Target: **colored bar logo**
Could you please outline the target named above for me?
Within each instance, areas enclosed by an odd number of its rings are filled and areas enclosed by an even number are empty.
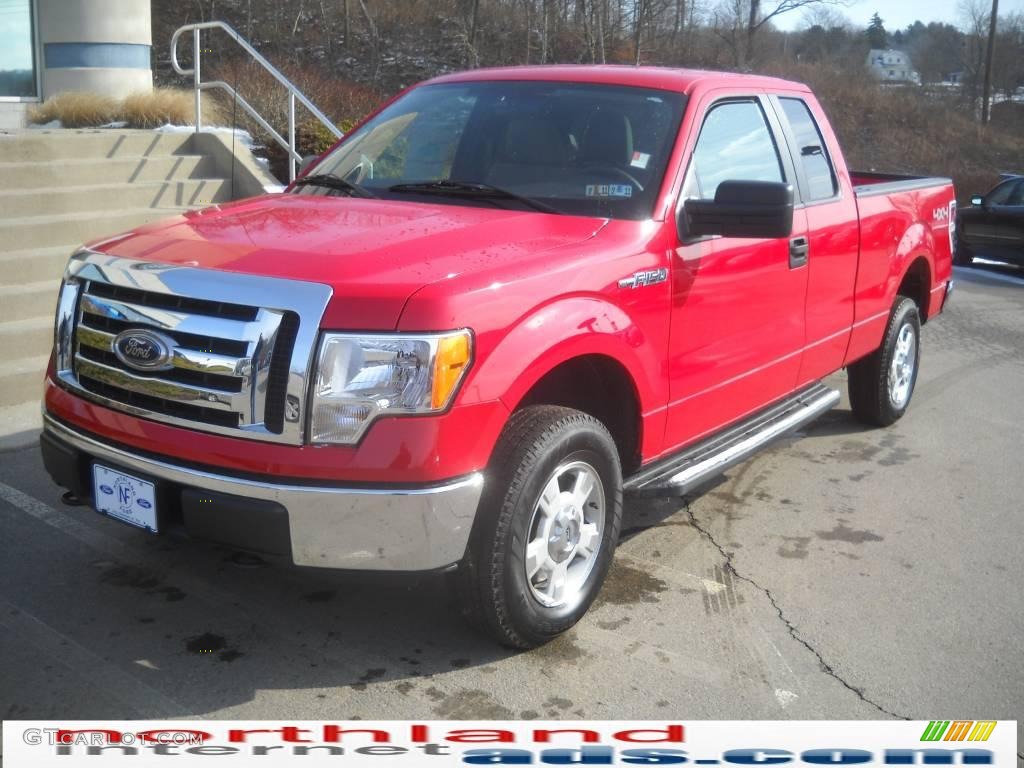
[[[921,737],[920,741],[987,741],[995,728],[997,721],[930,721]]]

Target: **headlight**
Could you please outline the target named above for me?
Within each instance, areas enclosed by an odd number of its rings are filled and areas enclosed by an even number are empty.
[[[328,333],[323,336],[319,354],[311,422],[311,443],[355,443],[378,415],[423,414],[442,411],[449,405],[470,363],[472,352],[472,337],[468,330],[426,335],[372,335]]]

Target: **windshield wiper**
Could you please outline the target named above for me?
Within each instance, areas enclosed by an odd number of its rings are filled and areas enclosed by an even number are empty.
[[[440,181],[396,184],[388,188],[390,192],[418,194],[427,194],[485,200],[509,200],[518,202],[537,211],[555,214],[563,213],[557,209],[541,202],[489,184],[448,180]]]
[[[359,184],[352,182],[337,175],[328,173],[321,173],[306,176],[296,180],[294,186],[314,185],[348,193],[350,196],[364,198],[377,198],[378,196]]]

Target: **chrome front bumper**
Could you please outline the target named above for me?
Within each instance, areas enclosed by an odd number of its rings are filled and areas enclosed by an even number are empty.
[[[213,473],[142,456],[107,445],[44,414],[44,435],[92,460],[98,460],[181,488],[194,489],[280,504],[287,512],[292,560],[298,565],[345,569],[388,571],[422,571],[442,568],[462,560],[483,488],[483,477],[480,472],[440,486],[415,489],[325,487],[257,481]]]

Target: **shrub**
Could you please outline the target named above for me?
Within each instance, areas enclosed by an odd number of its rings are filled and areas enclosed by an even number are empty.
[[[135,93],[125,98],[121,106],[120,119],[126,121],[131,128],[155,128],[169,123],[176,125],[195,125],[194,92],[190,90],[167,88],[156,88],[151,91]],[[220,126],[224,124],[225,118],[219,104],[208,94],[203,94],[201,106],[203,124],[209,126]]]
[[[194,125],[194,98],[193,91],[167,88],[159,88],[149,92],[138,92],[127,97],[121,102],[101,94],[86,92],[66,92],[58,94],[29,110],[29,118],[32,123],[41,124],[59,120],[65,128],[95,127],[118,121],[127,122],[127,127],[144,129],[158,127],[168,123],[179,125]],[[225,120],[223,112],[215,100],[204,94],[202,104],[204,125],[223,125]]]
[[[29,109],[28,116],[31,123],[44,124],[58,119],[65,128],[79,128],[99,126],[116,120],[118,115],[118,105],[115,99],[101,94],[88,92],[64,92],[56,95]]]
[[[320,155],[332,146],[338,139],[332,131],[316,118],[311,118],[301,123],[297,129],[296,141],[299,154],[304,157],[308,155]]]

